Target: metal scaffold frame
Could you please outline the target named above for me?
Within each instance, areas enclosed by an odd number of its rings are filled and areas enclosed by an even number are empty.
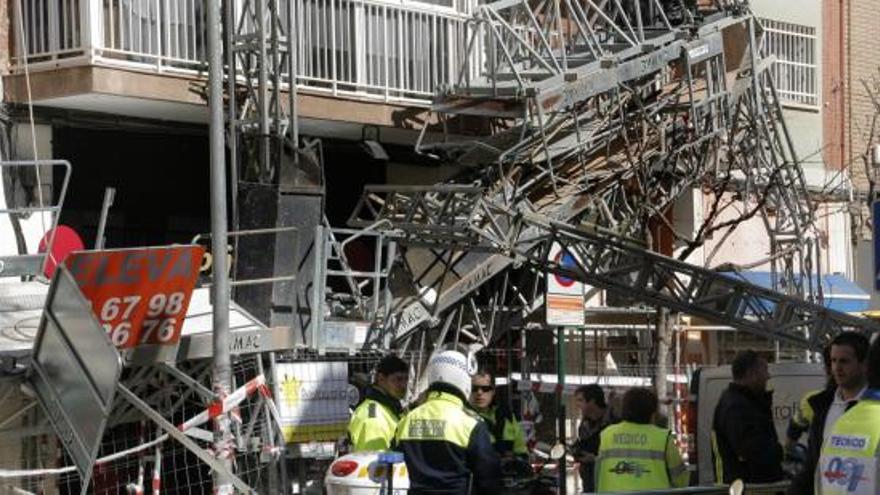
[[[395,189],[391,187],[371,187],[364,194],[374,203],[383,206],[370,211],[397,228],[402,243],[408,246],[428,245],[435,248],[454,247],[494,253],[510,259],[511,263],[531,265],[535,270],[561,275],[654,306],[669,308],[771,339],[785,341],[815,349],[830,340],[831,336],[844,330],[878,331],[880,326],[872,321],[831,310],[797,297],[790,296],[739,280],[727,274],[691,265],[650,251],[587,225],[575,226],[529,212],[511,210],[504,206],[483,201],[481,192],[470,188],[441,187]],[[440,224],[431,223],[437,215],[423,214],[418,210],[426,203],[441,207],[456,202],[443,199],[453,196],[462,203],[478,203],[481,215],[460,215],[453,225],[446,222],[450,217],[442,218]],[[566,266],[548,256],[552,245],[560,245],[576,264]]]
[[[229,128],[233,175],[239,175],[238,161],[243,161],[242,177],[248,180],[271,184],[276,181],[285,152],[290,153],[297,148],[298,134],[296,119],[296,85],[290,82],[295,81],[296,52],[293,48],[294,2],[283,2],[279,0],[230,0],[225,3],[225,28],[227,95],[227,116]],[[290,91],[285,102],[282,94],[282,85]]]
[[[657,247],[649,228],[652,222],[665,222],[665,212],[688,189],[708,191],[717,199],[710,212],[715,215],[738,199],[752,216],[762,218],[772,247],[768,258],[776,290],[801,301],[822,303],[813,279],[818,271],[814,209],[767,69],[772,61],[760,56],[760,25],[741,2],[716,2],[710,7],[688,11],[675,2],[495,2],[479,6],[469,50],[486,49],[488,62],[479,78],[469,77],[473,68],[463,66],[457,85],[439,89],[432,109],[447,130],[461,117],[480,116],[493,123],[489,137],[429,140],[424,128],[416,149],[459,165],[463,170],[450,183],[429,188],[368,187],[348,223],[359,228],[385,221],[403,235],[402,259],[413,281],[414,291],[394,297],[390,318],[381,321],[387,336],[405,347],[424,340],[416,332],[428,332],[430,345],[462,340],[487,345],[497,337],[498,319],[515,315],[522,321],[541,307],[542,264],[523,264],[523,253],[513,247],[539,243],[544,230],[533,224],[520,231],[513,230],[517,215],[531,215],[574,227],[582,224],[603,235],[649,251]],[[783,331],[771,335],[740,319],[738,327],[814,346],[819,328],[806,337]],[[739,222],[700,225],[699,236],[707,226],[729,236]],[[737,51],[726,48],[725,36],[742,39]],[[731,278],[705,270],[700,276],[723,282]],[[710,319],[732,323],[733,315],[718,311]],[[484,242],[471,242],[476,228]],[[671,298],[663,304],[682,304]]]

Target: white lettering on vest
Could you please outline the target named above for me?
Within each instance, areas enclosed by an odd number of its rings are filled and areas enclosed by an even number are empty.
[[[847,450],[864,451],[868,445],[868,441],[867,437],[861,436],[832,435],[829,440],[832,448]]]
[[[647,434],[619,433],[615,433],[613,439],[614,443],[624,445],[643,445],[647,444]]]
[[[408,435],[413,438],[426,439],[443,439],[445,435],[446,420],[430,419],[414,419],[410,422]]]

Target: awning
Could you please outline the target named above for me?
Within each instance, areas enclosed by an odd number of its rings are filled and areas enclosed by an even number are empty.
[[[861,312],[868,309],[870,302],[870,295],[853,282],[847,279],[844,275],[838,274],[822,275],[822,288],[824,306],[830,309],[846,313]],[[764,271],[744,271],[727,275],[772,290],[771,273]]]

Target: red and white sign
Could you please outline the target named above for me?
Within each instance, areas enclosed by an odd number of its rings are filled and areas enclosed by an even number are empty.
[[[557,274],[547,273],[547,287],[545,299],[546,324],[556,326],[582,326],[585,322],[585,304],[584,299],[585,291],[584,284]],[[554,243],[550,250],[549,260],[552,264],[563,267],[573,267],[578,265],[577,260],[572,253],[563,249],[561,245]]]
[[[85,296],[91,303],[94,312],[117,348],[126,349],[142,344],[177,344],[204,252],[202,246],[176,246],[77,252],[70,255],[65,262]]]

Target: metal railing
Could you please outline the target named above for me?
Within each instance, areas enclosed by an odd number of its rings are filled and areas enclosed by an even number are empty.
[[[0,199],[0,234],[5,242],[0,242],[0,278],[11,277],[32,277],[46,274],[46,267],[51,267],[50,272],[54,272],[54,266],[59,262],[53,257],[58,254],[53,251],[58,223],[67,191],[72,168],[67,160],[23,160],[21,161],[0,161],[0,176],[7,175],[12,194]],[[30,235],[39,234],[41,239],[38,245],[26,252],[25,231],[29,231]],[[60,188],[54,195],[51,185],[60,183]],[[14,253],[6,251],[9,246],[15,246],[18,252]],[[31,223],[30,227],[22,224]],[[46,256],[51,252],[53,256]]]
[[[299,88],[306,90],[384,100],[411,100],[415,103],[427,103],[437,85],[453,83],[467,53],[466,44],[475,26],[468,20],[477,0],[456,0],[448,5],[408,0],[281,0],[281,12],[294,6]],[[14,0],[13,5],[14,55],[11,61],[11,71],[23,71],[26,62],[32,71],[75,65],[108,65],[157,72],[182,72],[196,75],[206,69],[206,45],[204,29],[204,0]],[[479,67],[481,63],[472,61],[471,67]]]

